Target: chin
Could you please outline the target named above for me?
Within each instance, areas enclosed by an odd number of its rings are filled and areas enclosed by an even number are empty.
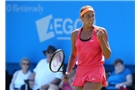
[[[123,70],[119,71],[116,73],[121,73],[122,71]]]
[[[94,25],[92,24],[87,25],[90,27],[91,27]]]
[[[46,61],[49,62],[50,62],[50,58],[49,60]]]

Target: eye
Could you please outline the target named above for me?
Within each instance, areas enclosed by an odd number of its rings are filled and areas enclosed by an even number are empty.
[[[90,18],[90,15],[89,14],[84,16],[87,18]]]
[[[89,19],[90,18],[94,18],[94,14],[90,14],[92,15],[88,14],[84,16],[86,17],[85,18]]]
[[[86,16],[89,18],[90,18],[90,15]]]

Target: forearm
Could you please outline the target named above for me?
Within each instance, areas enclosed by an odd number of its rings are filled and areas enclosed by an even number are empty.
[[[74,67],[75,65],[76,60],[76,56],[71,55],[69,61],[67,69],[68,70],[66,71],[70,73]]]
[[[30,78],[29,83],[30,88],[33,88],[35,76],[35,72],[30,76],[29,80]]]
[[[14,90],[14,86],[13,83],[10,83],[9,90]]]
[[[106,45],[103,39],[102,39],[98,42],[100,42],[101,49],[103,54],[106,59],[108,59],[110,56],[111,52],[110,48]]]
[[[59,85],[61,81],[61,79],[57,78],[56,78],[49,84],[52,84]]]
[[[44,86],[40,86],[42,87],[40,88],[44,90],[45,88],[45,90],[49,88],[51,84],[58,86],[60,84],[61,80],[62,79],[55,78],[51,83],[43,85]]]
[[[133,84],[130,82],[123,82],[119,84],[122,85],[131,86]]]

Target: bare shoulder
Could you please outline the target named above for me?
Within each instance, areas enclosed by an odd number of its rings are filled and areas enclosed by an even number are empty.
[[[97,30],[97,31],[99,30],[103,31],[107,36],[107,31],[104,27],[98,26],[93,26],[98,29]]]
[[[98,29],[96,30],[102,30],[106,32],[106,29],[103,27],[99,26],[93,26]]]
[[[72,36],[70,37],[76,38],[78,33],[80,30],[80,28],[79,28],[77,29],[76,29],[72,32]]]
[[[13,73],[15,75],[16,75],[22,70],[18,70]]]
[[[80,30],[80,28],[76,29],[72,32],[72,34],[76,34],[77,35]]]

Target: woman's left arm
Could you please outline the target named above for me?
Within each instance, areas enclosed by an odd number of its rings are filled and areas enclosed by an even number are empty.
[[[101,48],[103,54],[106,59],[110,58],[111,51],[108,41],[108,36],[107,31],[103,28],[98,28],[97,31],[97,37],[100,44]]]
[[[128,74],[126,77],[126,82],[124,82],[120,83],[120,84],[128,86],[131,86],[132,84],[133,79],[131,74]]]
[[[124,82],[120,83],[115,86],[116,89],[120,89],[121,86],[124,85],[128,86],[132,86],[133,79],[131,74],[128,74],[126,77],[126,82]]]

